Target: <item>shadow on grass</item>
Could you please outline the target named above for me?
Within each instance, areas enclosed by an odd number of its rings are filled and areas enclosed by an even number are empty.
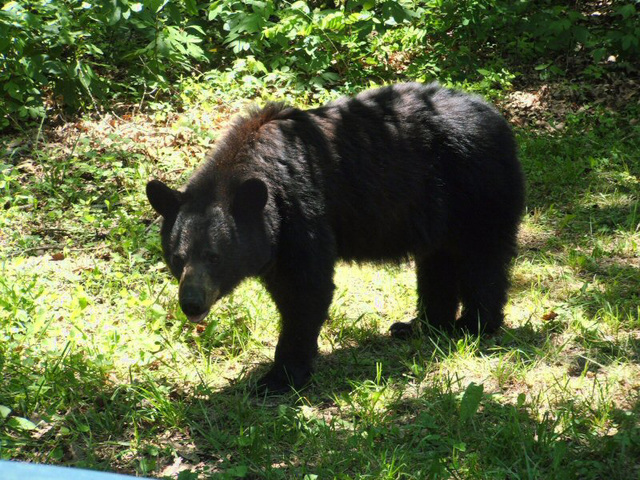
[[[419,379],[410,365],[417,356],[436,362],[444,359],[457,342],[443,338],[417,340],[404,343],[380,336],[358,346],[343,348],[319,358],[313,384],[303,391],[281,396],[251,397],[252,385],[265,370],[263,366],[250,372],[232,386],[210,392],[206,403],[211,406],[208,414],[221,418],[225,415],[215,406],[232,404],[233,417],[261,429],[265,418],[288,424],[326,442],[326,452],[314,451],[313,459],[319,454],[327,456],[313,463],[313,471],[326,474],[357,473],[358,469],[342,471],[334,467],[345,462],[345,456],[353,455],[355,465],[361,464],[365,457],[378,458],[392,451],[397,462],[418,478],[457,477],[460,460],[464,457],[464,469],[484,479],[490,473],[528,479],[533,471],[535,478],[628,478],[629,473],[635,471],[637,457],[640,453],[640,430],[633,416],[640,408],[638,399],[629,411],[613,410],[611,420],[617,426],[606,433],[596,432],[585,418],[593,415],[588,406],[574,404],[561,411],[542,415],[526,400],[516,405],[499,401],[499,396],[483,395],[479,412],[470,419],[461,419],[460,379]],[[509,330],[498,340],[482,341],[478,350],[481,355],[493,355],[496,341],[519,349],[528,344],[533,351],[545,342],[545,337],[532,331],[529,327]],[[391,384],[397,392],[383,411],[371,406],[371,398],[386,393]],[[263,451],[262,466],[277,463],[284,451],[272,448]],[[278,435],[271,425],[271,432],[261,432],[263,440],[270,445],[277,444]],[[306,455],[310,451],[298,445],[293,451]],[[315,413],[306,416],[300,413],[305,407]],[[303,471],[290,466],[299,474]],[[517,340],[523,335],[527,341]],[[270,473],[268,466],[262,473]]]
[[[540,134],[524,133],[520,134],[521,157],[528,184],[527,208],[537,225],[547,230],[541,238],[525,239],[521,254],[538,264],[548,261],[571,268],[586,287],[595,287],[575,292],[568,301],[584,308],[585,314],[594,319],[617,317],[626,328],[638,328],[640,320],[637,306],[640,301],[640,274],[634,253],[635,236],[640,228],[640,190],[637,180],[640,176],[640,164],[633,160],[640,145],[637,140],[638,128],[627,124],[628,112],[602,112],[604,120],[600,123],[584,119],[569,127],[565,134]],[[517,284],[518,289],[525,289],[527,284]]]
[[[567,234],[573,233],[572,228],[583,233],[614,230],[634,232],[638,225],[638,190],[637,178],[640,174],[640,165],[635,160],[640,144],[638,138],[639,126],[629,124],[629,118],[637,117],[637,106],[629,105],[620,111],[614,111],[597,107],[588,115],[584,114],[569,116],[566,129],[562,132],[548,133],[537,132],[526,129],[519,130],[520,157],[527,180],[528,193],[527,204],[528,210],[552,211],[559,220],[565,220]],[[598,202],[614,193],[618,196],[618,203]],[[599,115],[595,121],[591,115]]]
[[[573,301],[583,307],[589,315],[595,318],[619,318],[622,324],[629,328],[640,328],[640,269],[631,263],[625,264],[606,257],[596,258],[578,257],[580,277],[584,279],[587,288],[579,295]],[[590,286],[590,282],[597,282],[595,286]]]
[[[437,365],[457,352],[485,358],[498,358],[512,351],[517,351],[523,359],[532,362],[544,355],[543,347],[549,342],[549,334],[543,330],[536,330],[530,323],[516,328],[503,327],[500,333],[486,337],[467,336],[461,333],[449,335],[436,330],[424,335],[406,340],[393,339],[389,334],[371,334],[358,342],[346,347],[338,347],[330,353],[319,355],[315,363],[314,376],[311,384],[303,393],[313,395],[319,394],[318,401],[328,401],[334,396],[353,391],[355,385],[365,382],[393,382],[401,384],[407,384],[423,378],[430,365]],[[219,392],[223,394],[241,392],[251,393],[258,379],[267,372],[270,365],[266,363],[246,372],[227,387]]]
[[[378,479],[390,474],[419,478],[464,477],[462,471],[479,478],[509,477],[526,479],[532,471],[540,478],[628,478],[640,453],[640,430],[636,420],[640,405],[636,398],[630,410],[609,412],[616,429],[606,434],[596,432],[585,419],[594,414],[574,405],[543,418],[526,402],[513,405],[492,394],[484,394],[479,412],[464,421],[460,416],[461,378],[426,377],[429,369],[475,340],[437,335],[402,341],[371,333],[318,359],[313,384],[304,391],[281,396],[259,397],[251,394],[254,383],[269,365],[258,366],[224,388],[214,389],[202,383],[187,391],[180,390],[175,379],[152,375],[153,366],[132,368],[128,384],[115,384],[109,377],[110,367],[77,351],[62,357],[42,358],[43,376],[34,376],[38,368],[19,365],[17,356],[4,363],[0,372],[13,380],[10,388],[1,389],[0,403],[7,401],[6,392],[34,392],[30,386],[42,384],[43,397],[21,414],[35,412],[45,422],[33,433],[4,432],[2,436],[22,459],[155,476],[174,464],[220,478],[303,478],[306,473],[324,477],[369,475]],[[549,337],[526,324],[482,340],[472,348],[473,353],[487,358],[517,350],[530,360],[538,357]],[[377,407],[377,395],[390,395]]]

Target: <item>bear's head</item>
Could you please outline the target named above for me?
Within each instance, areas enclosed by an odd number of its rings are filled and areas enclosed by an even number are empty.
[[[271,262],[273,254],[273,235],[266,220],[265,209],[269,199],[269,190],[266,183],[258,178],[247,178],[238,182],[225,194],[216,196],[212,190],[195,189],[182,191],[172,189],[159,180],[152,180],[147,184],[146,191],[150,204],[163,218],[161,233],[163,253],[170,270],[179,281],[179,302],[181,308],[190,321],[198,322],[205,318],[213,304],[221,297],[229,293],[246,277],[260,274]]]

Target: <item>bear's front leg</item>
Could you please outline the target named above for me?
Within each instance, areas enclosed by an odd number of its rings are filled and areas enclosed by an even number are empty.
[[[324,262],[320,260],[321,255],[299,255],[300,261],[277,266],[274,272],[264,278],[266,286],[275,302],[281,315],[281,331],[276,349],[274,363],[271,369],[258,383],[258,390],[275,393],[304,387],[310,380],[313,360],[318,351],[318,338],[322,325],[327,318],[334,288],[333,279],[334,259],[329,257]]]

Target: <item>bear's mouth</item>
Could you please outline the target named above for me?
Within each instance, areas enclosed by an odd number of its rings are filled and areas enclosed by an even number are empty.
[[[202,322],[207,316],[210,312],[210,309],[207,309],[204,313],[197,315],[187,315],[188,320],[193,323],[197,324]]]

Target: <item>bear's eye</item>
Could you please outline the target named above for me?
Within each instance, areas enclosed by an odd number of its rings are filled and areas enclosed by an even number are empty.
[[[176,271],[181,272],[183,269],[185,264],[185,260],[183,256],[179,254],[174,254],[172,260],[173,266]]]
[[[207,250],[203,252],[203,256],[206,261],[212,264],[216,264],[219,262],[220,258],[219,254],[216,252],[211,250]]]

